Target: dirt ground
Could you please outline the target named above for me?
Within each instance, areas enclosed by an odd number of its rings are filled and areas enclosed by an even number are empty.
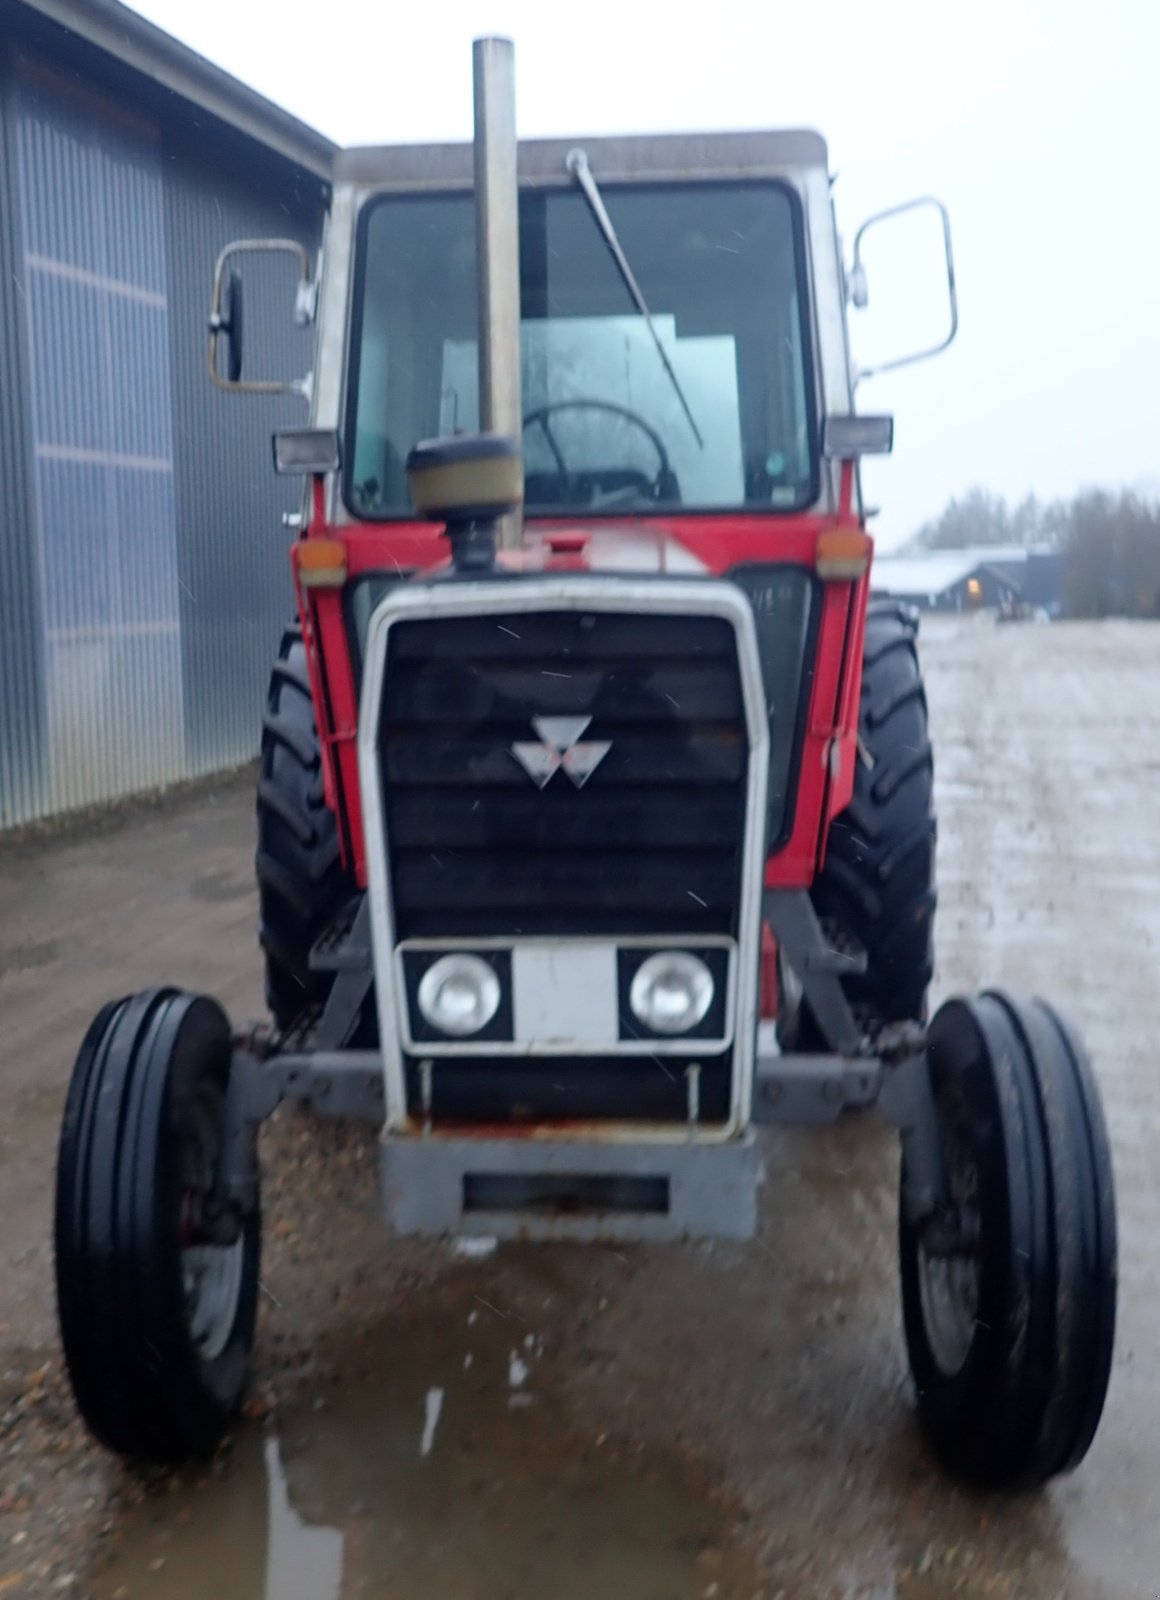
[[[894,1139],[867,1119],[820,1134],[770,1134],[761,1236],[750,1245],[580,1250],[510,1247],[482,1260],[388,1239],[378,1224],[374,1135],[281,1115],[264,1133],[266,1247],[262,1315],[249,1417],[209,1468],[165,1478],[135,1478],[92,1446],[75,1420],[60,1370],[51,1286],[51,1189],[58,1120],[75,1047],[103,999],[161,979],[216,993],[236,1018],[259,1012],[249,779],[151,810],[136,809],[82,836],[0,849],[0,1596],[91,1595],[97,1600],[336,1600],[359,1596],[487,1600],[607,1595],[625,1599],[924,1600],[949,1594],[1123,1600],[1160,1591],[1160,1182],[1151,1153],[1160,1107],[1155,1051],[1160,903],[1160,628],[1119,624],[998,627],[986,620],[930,620],[922,633],[936,744],[940,828],[939,995],[995,981],[1057,999],[1086,1033],[1104,1091],[1116,1162],[1121,1235],[1121,1309],[1115,1371],[1102,1429],[1083,1467],[1043,1493],[1009,1500],[964,1494],[935,1471],[916,1436],[899,1322],[894,1239],[897,1163]]]

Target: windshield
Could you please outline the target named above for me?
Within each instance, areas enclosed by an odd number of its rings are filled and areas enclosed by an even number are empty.
[[[526,499],[529,512],[648,510],[655,507],[796,509],[814,499],[813,427],[801,287],[800,222],[795,198],[782,184],[752,183],[600,186],[609,216],[650,310],[671,374],[580,190],[524,192],[520,200],[522,351]],[[346,498],[352,513],[369,519],[412,515],[402,466],[418,439],[478,428],[474,211],[472,195],[383,197],[368,204],[361,219],[347,425]]]

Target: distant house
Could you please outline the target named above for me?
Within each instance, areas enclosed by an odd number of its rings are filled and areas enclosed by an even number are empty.
[[[951,612],[998,609],[1021,602],[1053,612],[1058,610],[1061,587],[1061,559],[1057,552],[1023,547],[995,546],[877,556],[872,569],[872,593],[905,600],[923,609]]]

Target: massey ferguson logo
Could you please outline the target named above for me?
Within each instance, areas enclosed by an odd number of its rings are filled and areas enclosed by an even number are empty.
[[[577,717],[534,717],[531,724],[540,742],[520,741],[512,744],[511,753],[539,788],[543,790],[561,767],[577,789],[583,787],[611,748],[610,741],[582,741],[582,736],[593,719],[589,716]]]

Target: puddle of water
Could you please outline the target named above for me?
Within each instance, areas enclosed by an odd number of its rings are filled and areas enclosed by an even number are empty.
[[[420,1443],[420,1456],[425,1458],[430,1454],[434,1444],[435,1433],[442,1408],[445,1391],[441,1388],[432,1388],[427,1391],[425,1406],[425,1419],[422,1437]]]
[[[341,1590],[344,1560],[344,1540],[341,1530],[326,1526],[313,1526],[301,1520],[290,1501],[286,1477],[277,1438],[272,1437],[265,1440],[264,1459],[268,1492],[268,1526],[264,1586],[253,1592],[271,1600],[301,1596],[313,1600],[337,1600]],[[223,1592],[220,1577],[216,1581],[219,1594]],[[152,1593],[164,1592],[155,1585]]]
[[[711,1594],[718,1600],[749,1600],[761,1587],[760,1571],[730,1550],[732,1520],[691,1467],[679,1458],[618,1444],[568,1417],[553,1384],[552,1359],[533,1332],[486,1309],[469,1318],[472,1296],[443,1294],[444,1309],[383,1327],[342,1352],[337,1383],[306,1385],[291,1406],[281,1408],[276,1432],[242,1429],[225,1478],[163,1484],[128,1516],[113,1554],[90,1579],[94,1600],[292,1600],[343,1600],[388,1594],[431,1600],[588,1600],[600,1594],[655,1600]]]

